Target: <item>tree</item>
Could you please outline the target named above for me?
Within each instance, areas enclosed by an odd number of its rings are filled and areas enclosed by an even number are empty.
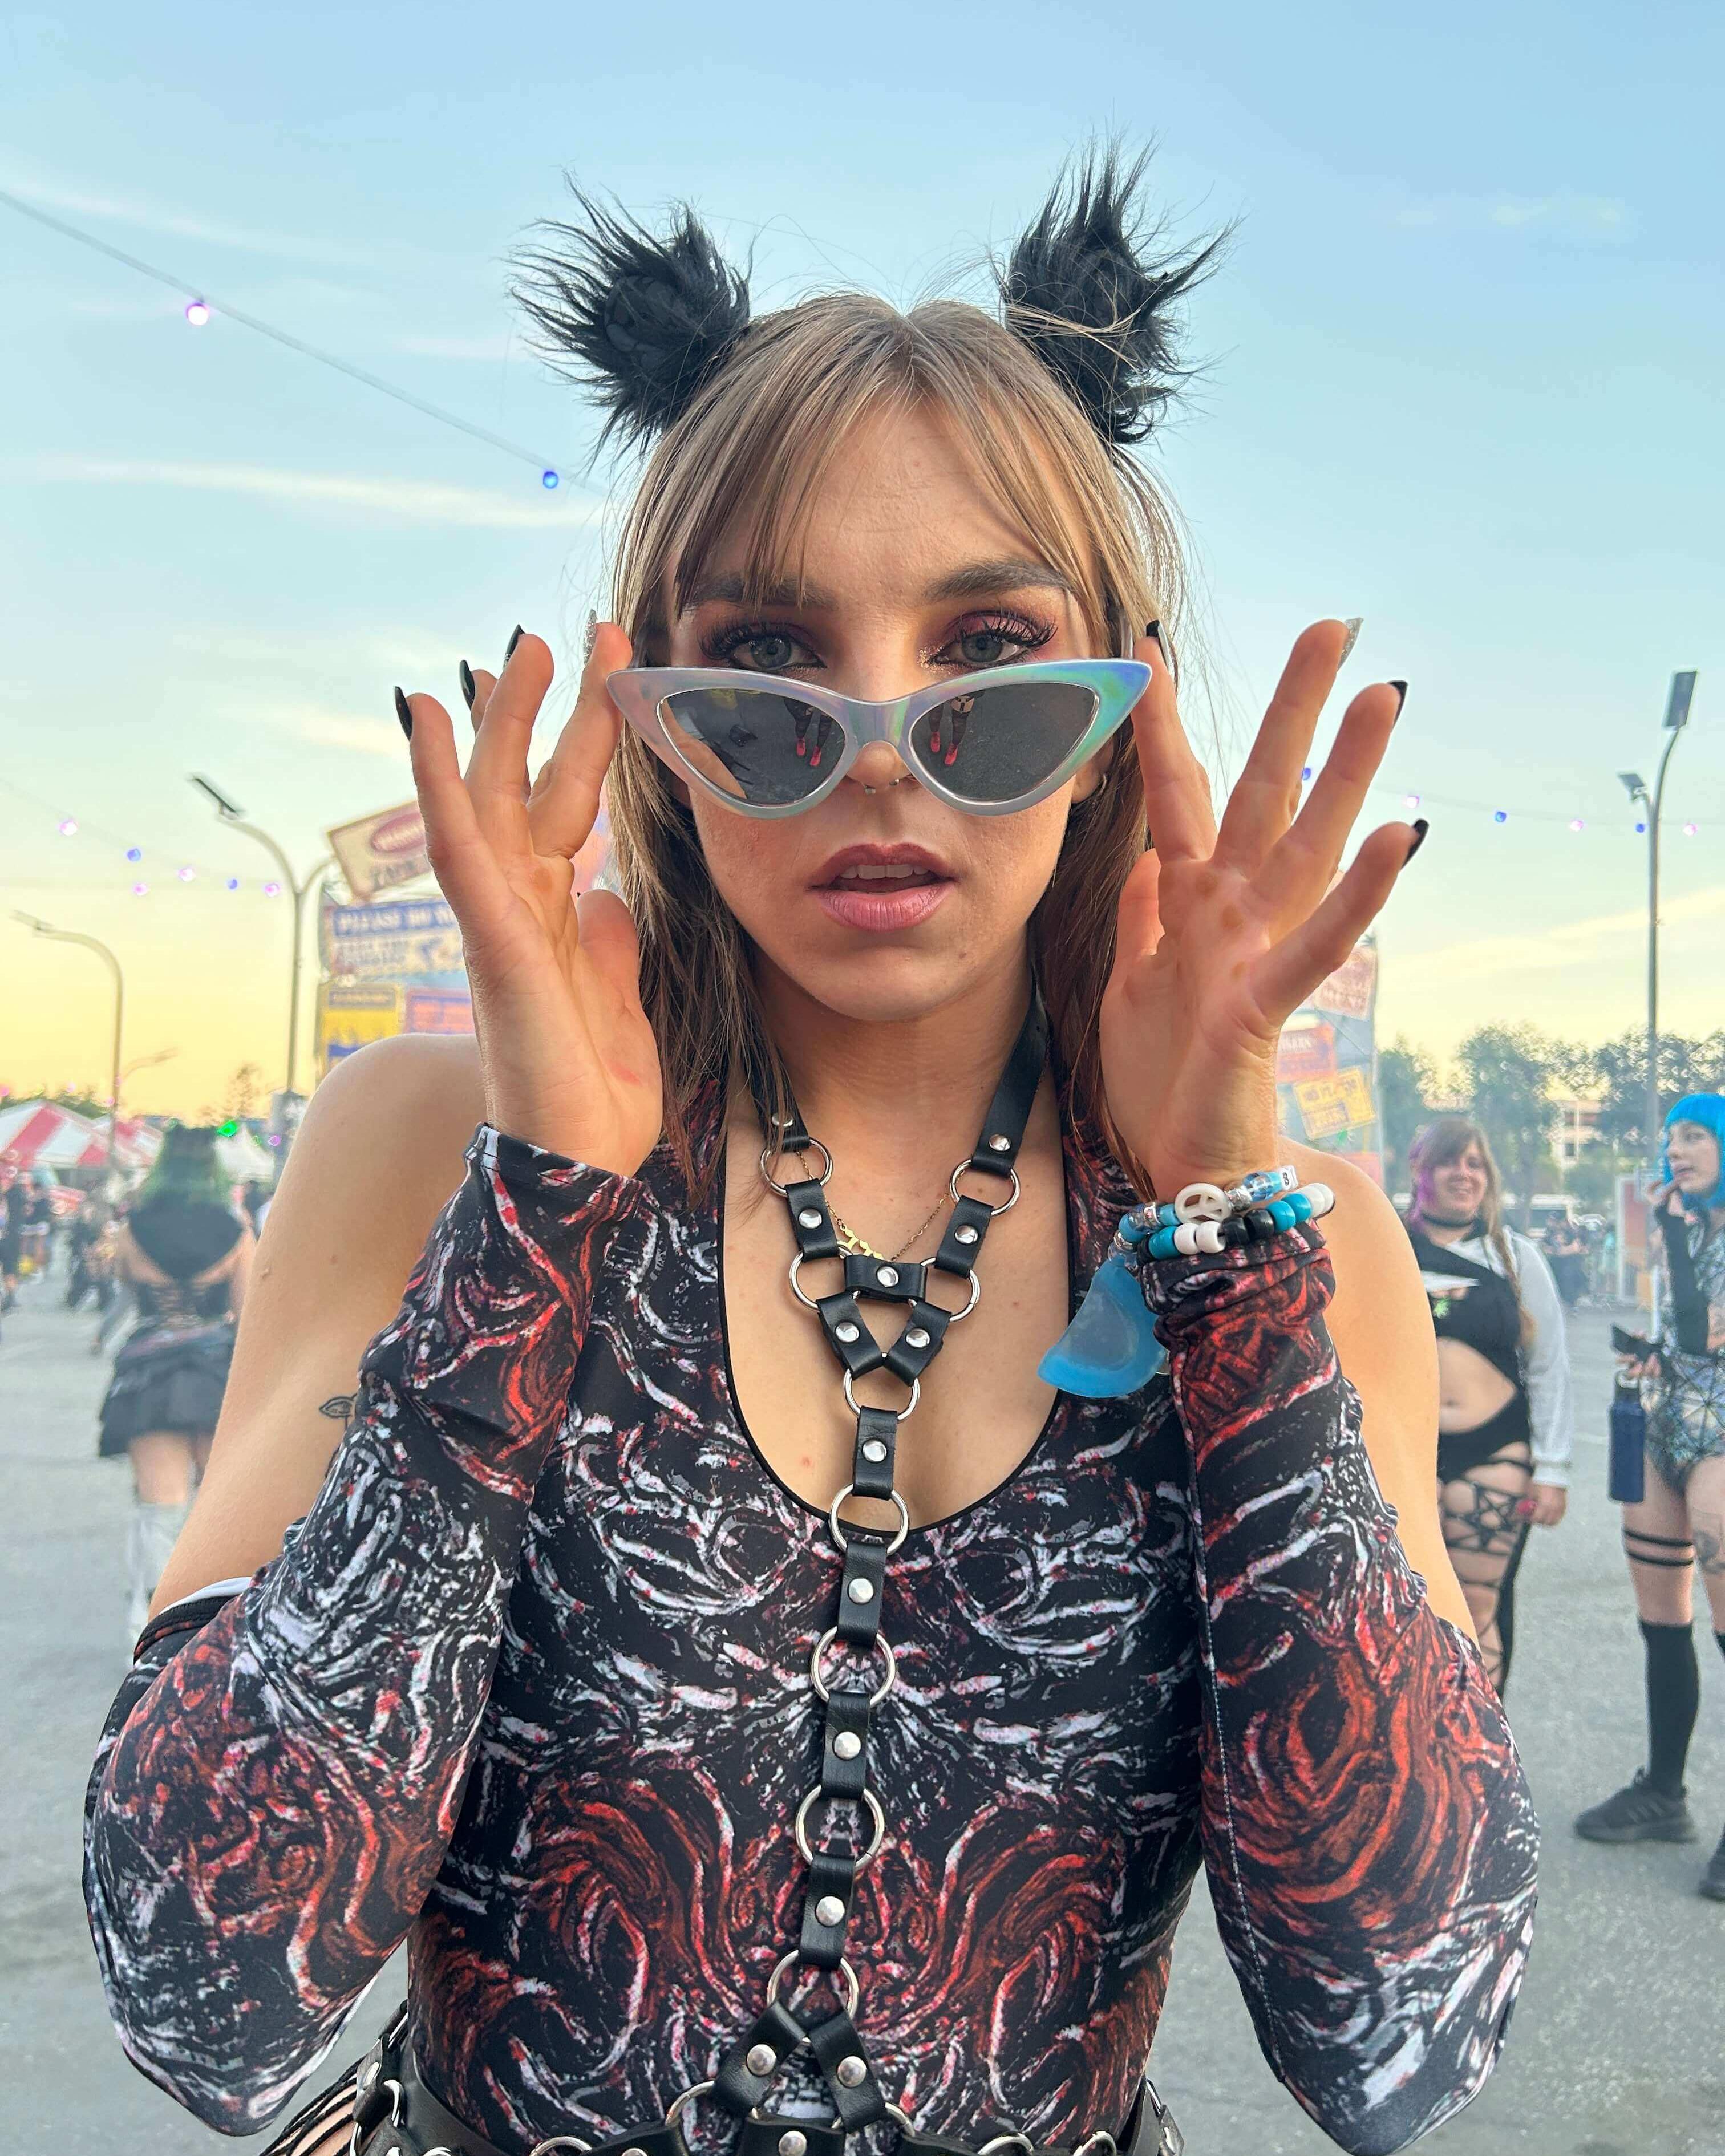
[[[254,1063],[246,1063],[239,1067],[228,1080],[225,1103],[225,1117],[240,1122],[258,1115],[268,1103],[268,1086],[261,1067]]]
[[[1462,1042],[1456,1055],[1475,1119],[1485,1131],[1509,1187],[1515,1192],[1525,1224],[1530,1199],[1553,1174],[1549,1150],[1551,1108],[1548,1096],[1559,1062],[1553,1044],[1530,1026],[1487,1025],[1476,1029]]]
[[[1645,1032],[1636,1029],[1591,1051],[1593,1081],[1604,1101],[1596,1131],[1624,1150],[1642,1158],[1649,1151],[1650,1139],[1646,1130]],[[1658,1040],[1657,1075],[1661,1118],[1676,1100],[1690,1092],[1725,1090],[1725,1029],[1699,1040],[1661,1033]]]
[[[1399,1034],[1393,1044],[1378,1052],[1377,1074],[1383,1132],[1386,1185],[1392,1192],[1404,1186],[1407,1179],[1409,1152],[1414,1136],[1431,1115],[1430,1100],[1436,1089],[1435,1069],[1430,1056]]]
[[[1615,1185],[1620,1167],[1615,1147],[1594,1142],[1584,1147],[1574,1165],[1567,1171],[1563,1181],[1564,1190],[1575,1199],[1582,1210],[1610,1216],[1615,1201]]]

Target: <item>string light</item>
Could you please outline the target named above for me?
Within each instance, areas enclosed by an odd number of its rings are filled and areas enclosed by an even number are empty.
[[[1571,819],[1568,829],[1573,832],[1580,833],[1586,829],[1584,819],[1577,817]]]
[[[131,893],[136,897],[141,897],[148,895],[149,886],[146,882],[140,880],[134,883],[131,886]]]
[[[182,865],[177,871],[178,880],[182,883],[189,883],[195,880],[197,871],[192,865]]]
[[[266,897],[273,898],[280,895],[282,886],[278,881],[270,880],[264,883],[262,886],[263,895]]]
[[[1416,811],[1420,807],[1422,797],[1417,793],[1410,793],[1404,797],[1404,808],[1409,812]]]
[[[1638,820],[1634,826],[1635,830],[1637,834],[1645,834],[1647,828],[1645,821]]]
[[[560,475],[555,470],[547,468],[542,474],[542,485],[548,490],[556,489],[559,484]]]
[[[1500,826],[1507,823],[1509,812],[1500,808],[1492,811],[1494,822]]]
[[[126,848],[125,857],[128,862],[136,864],[142,860],[142,850],[134,845]]]
[[[58,828],[59,834],[64,838],[69,838],[77,834],[79,827],[75,819],[70,817],[64,817],[59,822]]]
[[[554,484],[554,468],[547,466],[542,455],[415,395],[333,353],[314,346],[269,322],[219,300],[213,301],[183,279],[130,254],[3,188],[0,188],[0,204],[183,295],[185,320],[194,326],[203,326],[218,310],[228,320],[415,410],[430,419],[454,429],[540,470],[542,485]]]
[[[226,880],[225,887],[230,893],[238,892],[241,887],[241,883],[239,878],[230,876]]]
[[[1682,827],[1682,834],[1686,837],[1695,837],[1697,834],[1697,825],[1692,822],[1687,822]]]
[[[1302,783],[1308,783],[1312,780],[1313,774],[1313,767],[1308,765],[1302,768],[1301,776]]]

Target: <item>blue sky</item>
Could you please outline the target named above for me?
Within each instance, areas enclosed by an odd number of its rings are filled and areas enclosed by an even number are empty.
[[[1162,189],[1187,230],[1241,219],[1232,260],[1194,309],[1205,383],[1155,453],[1193,535],[1221,754],[1236,756],[1294,632],[1321,613],[1367,616],[1351,678],[1406,674],[1413,684],[1378,809],[1421,792],[1434,832],[1384,919],[1384,1023],[1444,1050],[1484,1017],[1599,1038],[1640,1015],[1645,860],[1614,773],[1653,759],[1669,672],[1698,666],[1702,684],[1668,795],[1665,1017],[1690,1031],[1723,1024],[1714,961],[1725,919],[1725,611],[1721,608],[1721,198],[1713,103],[1725,64],[1725,16],[1702,6],[1491,8],[904,7],[866,9],[246,8],[15,13],[0,28],[0,187],[579,474],[593,447],[589,414],[521,352],[503,293],[507,253],[536,217],[557,212],[565,167],[640,210],[690,195],[738,254],[754,249],[757,308],[823,284],[860,283],[906,301],[947,285],[1033,212],[1062,152],[1098,127],[1158,138]],[[188,329],[175,295],[0,208],[2,721],[0,871],[13,904],[109,938],[127,959],[130,1055],[180,1051],[129,1089],[137,1106],[196,1109],[240,1061],[280,1064],[288,925],[255,849],[217,827],[183,773],[206,769],[310,865],[326,825],[406,794],[392,682],[453,691],[457,658],[494,659],[518,618],[567,644],[601,587],[608,470],[547,495],[531,469],[224,321]],[[105,1050],[97,968],[0,921],[1,1080],[95,1077]]]

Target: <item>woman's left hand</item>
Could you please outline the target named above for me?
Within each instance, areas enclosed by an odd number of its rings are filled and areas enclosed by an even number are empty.
[[[1153,678],[1132,716],[1153,846],[1134,868],[1121,896],[1116,963],[1101,1007],[1100,1040],[1107,1109],[1122,1139],[1148,1171],[1159,1199],[1197,1179],[1223,1184],[1276,1163],[1286,1150],[1277,1133],[1275,1060],[1282,1024],[1349,955],[1382,906],[1424,834],[1424,824],[1390,824],[1372,833],[1332,889],[1342,853],[1399,714],[1402,692],[1394,684],[1376,684],[1353,699],[1326,763],[1301,803],[1301,778],[1322,710],[1347,649],[1347,625],[1335,619],[1309,627],[1296,642],[1217,833],[1204,774],[1183,732],[1165,657],[1153,640],[1141,641],[1134,655],[1153,665]]]
[[[1531,1506],[1531,1521],[1533,1525],[1547,1527],[1554,1527],[1564,1518],[1567,1507],[1567,1491],[1564,1487],[1535,1481],[1529,1485],[1528,1497]]]

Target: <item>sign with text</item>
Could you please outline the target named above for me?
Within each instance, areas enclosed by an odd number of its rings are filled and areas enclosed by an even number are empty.
[[[395,987],[383,983],[325,982],[319,986],[316,1017],[316,1052],[320,1073],[325,1075],[336,1063],[371,1042],[392,1037],[401,1030],[401,997]]]
[[[403,1032],[418,1034],[473,1035],[475,1029],[471,995],[456,991],[408,988],[404,993]]]
[[[1318,1143],[1350,1131],[1365,1131],[1376,1119],[1372,1090],[1363,1070],[1354,1065],[1329,1075],[1293,1081],[1292,1089],[1309,1141]]]
[[[353,897],[364,901],[378,891],[411,881],[429,873],[424,828],[417,803],[412,802],[335,827],[326,834]]]
[[[400,981],[414,976],[460,974],[463,963],[459,931],[452,909],[440,896],[327,907],[320,921],[324,968],[331,976],[354,980]]]

